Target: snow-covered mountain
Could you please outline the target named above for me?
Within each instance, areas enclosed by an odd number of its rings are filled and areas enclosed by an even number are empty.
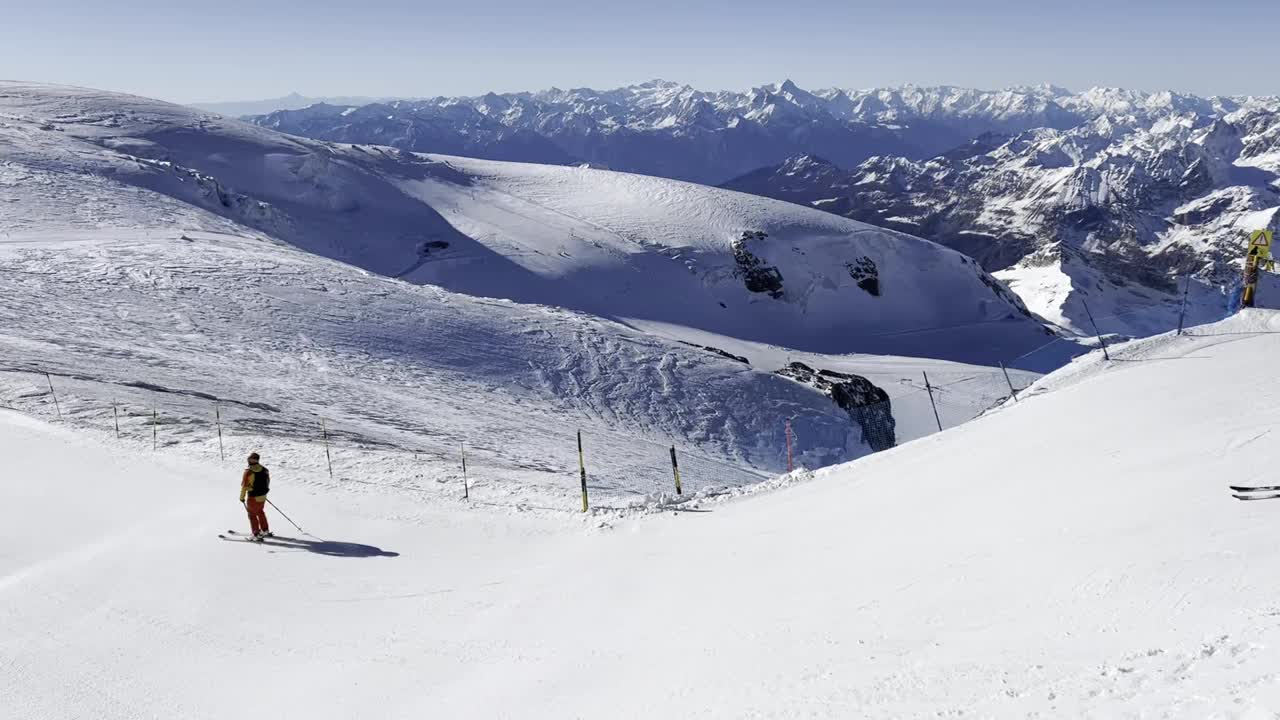
[[[191,106],[198,109],[233,117],[267,114],[280,110],[295,110],[323,103],[349,105],[363,105],[382,101],[386,98],[347,96],[310,97],[294,92],[282,97],[259,100],[206,102],[192,103]]]
[[[288,133],[341,142],[377,143],[414,151],[464,155],[493,159],[559,163],[584,162],[599,167],[715,184],[800,151],[818,153],[851,165],[878,153],[924,154],[894,128],[832,113],[833,101],[804,91],[789,81],[765,85],[746,92],[707,92],[661,80],[605,91],[581,89],[485,95],[471,98],[439,98],[355,106],[318,105],[296,110],[282,110],[254,118],[255,123]]]
[[[606,91],[582,89],[395,102],[368,106],[318,106],[257,117],[255,122],[296,134],[349,141],[376,141],[416,150],[459,149],[480,157],[565,163],[574,161],[661,176],[719,181],[740,170],[724,187],[813,206],[865,222],[925,237],[975,257],[990,271],[1011,271],[1022,262],[1040,267],[1057,246],[1084,252],[1059,270],[1084,288],[1101,276],[1130,296],[1152,295],[1162,307],[1172,301],[1178,276],[1194,272],[1202,286],[1201,317],[1220,317],[1245,231],[1276,226],[1280,151],[1280,98],[1208,97],[1102,88],[1076,93],[1048,85],[988,91],[943,87],[807,91],[788,81],[740,92],[706,92],[668,82],[657,81]],[[1148,317],[1113,325],[1125,335],[1161,325],[1169,315],[1159,310],[1160,322]],[[1033,311],[1052,316],[1054,309],[1029,296]],[[1097,305],[1125,305],[1124,299],[1097,299]]]
[[[976,257],[986,268],[1014,273],[1026,266],[1043,267],[1065,251],[1072,259],[1057,269],[1082,289],[1094,284],[1089,276],[1106,276],[1111,284],[1171,301],[1178,278],[1191,273],[1206,287],[1227,287],[1235,282],[1249,232],[1280,227],[1280,100],[1203,100],[1171,95],[1095,91],[1059,100],[1068,107],[1102,113],[1071,129],[1037,128],[1012,135],[984,134],[955,149],[924,161],[898,156],[873,157],[850,171],[815,156],[798,156],[740,177],[725,186],[818,207],[848,217],[926,237]],[[1204,296],[1205,312],[1218,311],[1227,303],[1221,291]],[[1034,311],[1049,317],[1055,313],[1026,294],[1022,295]],[[1077,313],[1073,324],[1084,324],[1084,313]]]
[[[803,350],[822,352],[871,352],[989,363],[1014,357],[1045,342],[1046,332],[1014,295],[965,257],[928,242],[780,201],[651,177],[580,168],[481,161],[307,140],[177,106],[132,97],[76,89],[0,84],[6,159],[12,173],[76,173],[87,180],[156,192],[307,250],[384,275],[476,295],[565,307],[617,319],[665,323]],[[34,215],[16,226],[39,228],[44,218]]]
[[[1039,128],[1067,131],[1101,118],[1130,118],[1145,124],[1176,116],[1221,117],[1247,106],[1280,106],[1280,101],[1248,98],[1202,98],[1166,92],[1148,93],[1098,87],[1079,94],[1048,85],[988,91],[941,86],[859,90],[830,89],[808,92],[789,80],[753,88],[744,92],[699,90],[686,85],[657,80],[610,90],[578,89],[358,103],[327,102],[299,108],[295,101],[254,117],[254,122],[293,134],[344,142],[385,144],[406,150],[536,162],[584,162],[613,169],[716,184],[796,155],[813,154],[848,170],[869,157],[890,155],[922,160],[962,145],[986,133],[1015,134]]]

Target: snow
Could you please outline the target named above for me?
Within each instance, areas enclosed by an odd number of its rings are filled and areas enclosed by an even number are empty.
[[[146,100],[82,90],[0,84],[0,437],[7,478],[0,489],[0,718],[436,717],[1257,717],[1280,710],[1275,505],[1232,501],[1227,482],[1271,484],[1265,445],[1280,414],[1280,390],[1260,380],[1280,343],[1280,315],[1262,308],[1196,327],[1091,353],[1044,377],[1022,368],[1061,365],[1080,345],[1046,332],[968,259],[915,238],[748,196],[627,174],[397,153],[383,148],[316,143]],[[900,446],[872,455],[857,425],[826,396],[771,372],[791,362],[869,377],[892,398]],[[1034,307],[1084,335],[1072,301],[1110,281],[1068,253],[1014,268]],[[233,495],[250,449],[273,470],[272,510],[276,540],[259,547],[215,535],[247,524]],[[783,298],[750,297],[724,259],[743,231],[768,233],[750,246],[784,275]],[[1103,323],[1146,301],[1167,312],[1174,299],[1117,284],[1097,311]],[[857,287],[844,263],[850,252],[875,259],[882,296]],[[579,513],[578,430],[583,438],[592,510]],[[1010,370],[1020,398],[1009,400],[995,359],[1033,359]],[[677,447],[686,494],[673,497],[668,452]],[[948,431],[933,434],[926,371]],[[801,467],[784,476],[788,419]]]
[[[1119,278],[1097,270],[1075,252],[1056,245],[1029,256],[1012,268],[996,273],[996,277],[1007,283],[1037,315],[1077,336],[1090,337],[1099,332],[1127,337],[1143,337],[1164,332],[1178,324],[1178,315],[1183,312],[1183,293],[1187,295],[1184,324],[1188,326],[1222,319],[1232,311],[1230,293],[1226,290],[1193,278],[1189,289],[1184,276],[1178,285],[1162,290]]]
[[[473,294],[491,294],[497,276],[507,297],[583,309],[606,316],[684,324],[711,332],[819,352],[863,352],[942,355],[945,359],[990,363],[1002,353],[1012,357],[1040,342],[1042,331],[984,286],[977,271],[960,255],[907,236],[791,204],[674,181],[597,170],[439,158],[472,179],[470,186],[431,176],[411,183],[410,193],[435,207],[454,208],[443,215],[464,236],[481,239],[487,249],[513,262],[516,270],[532,272],[537,285],[497,263],[445,257],[404,277]],[[785,296],[780,303],[747,291],[736,277],[726,246],[746,231],[765,231],[769,239],[751,249],[781,271]],[[957,326],[952,342],[925,347],[905,339],[879,340],[874,337],[899,328]],[[859,256],[875,259],[884,293],[878,298],[856,287],[845,265]],[[566,280],[551,288],[540,282],[546,276]],[[976,326],[991,321],[1003,321],[991,332]]]
[[[829,398],[771,372],[593,317],[551,308],[475,298],[382,278],[284,246],[241,235],[191,231],[98,229],[11,233],[0,241],[1,401],[41,414],[55,414],[42,373],[51,373],[67,419],[104,432],[112,427],[112,401],[126,414],[126,434],[151,442],[150,414],[157,406],[164,421],[159,441],[207,454],[215,453],[214,401],[238,453],[255,443],[286,444],[310,474],[325,474],[318,424],[324,419],[339,451],[338,480],[360,482],[362,466],[375,466],[402,485],[443,503],[460,490],[459,447],[466,442],[478,498],[508,509],[530,505],[569,510],[577,503],[576,429],[586,437],[593,492],[599,506],[649,505],[672,485],[668,447],[678,446],[689,493],[750,484],[786,467],[785,420],[792,418],[797,458],[818,466],[865,454],[860,429]],[[109,195],[112,204],[134,199]]]
[[[1263,717],[1280,709],[1279,634],[1274,505],[1236,502],[1224,490],[1227,482],[1271,483],[1264,446],[1280,415],[1280,390],[1257,381],[1259,361],[1280,351],[1280,319],[1270,311],[1252,311],[1181,337],[1163,336],[1114,348],[1112,363],[1094,354],[1043,380],[1021,399],[955,430],[801,478],[775,493],[703,507],[711,512],[649,516],[593,530],[559,517],[443,512],[400,490],[309,481],[274,465],[272,499],[308,532],[301,533],[273,513],[273,530],[294,539],[263,547],[217,540],[214,532],[245,524],[234,494],[238,458],[220,463],[179,450],[149,451],[0,410],[0,447],[14,481],[0,485],[0,624],[1,714],[14,717],[349,717],[353,715],[472,717]]]
[[[1046,376],[1014,368],[1015,402],[990,362],[1020,351],[1037,365],[1059,366],[1079,345],[1046,332],[968,259],[915,238],[736,193],[619,173],[395,153],[383,148],[316,143],[146,100],[84,90],[6,83],[0,89],[0,437],[8,481],[0,489],[0,717],[559,717],[1256,717],[1280,711],[1275,505],[1232,501],[1227,482],[1271,484],[1265,445],[1280,414],[1280,391],[1260,378],[1280,347],[1280,314],[1260,308],[1210,323],[1089,354]],[[1144,330],[1105,325],[1144,303],[1169,313],[1177,296],[1114,283],[1067,251],[1009,271],[1036,309],[1085,335],[1073,299],[1106,297],[1094,310],[1107,334]],[[889,392],[902,445],[871,455],[852,419],[822,394],[770,372],[790,362],[866,376]],[[232,498],[246,452],[257,449],[273,473],[272,513],[277,539],[261,547],[215,537],[247,523]],[[743,231],[768,233],[750,246],[785,277],[783,298],[751,297],[725,260]],[[848,253],[875,259],[882,296],[850,283]],[[580,513],[577,431],[583,435],[592,511]],[[1176,106],[1180,98],[1098,94],[1097,102]],[[788,418],[802,467],[854,462],[784,474]],[[673,498],[667,452],[678,447],[686,495]],[[926,371],[948,431],[931,434]],[[654,99],[687,89],[653,84]]]
[[[42,202],[22,178],[31,173],[57,187],[68,176],[152,191],[219,216],[217,231],[255,232],[376,273],[474,295],[569,308],[604,317],[684,324],[700,330],[822,353],[884,353],[988,364],[1022,354],[1044,341],[1045,329],[966,257],[926,241],[780,201],[656,178],[592,169],[483,161],[310,141],[157,101],[84,89],[0,82],[0,156],[15,175],[4,190],[23,203]],[[732,246],[746,234],[764,232],[746,248],[783,277],[780,298],[746,289]],[[865,258],[878,267],[880,296],[859,288],[848,266]],[[54,213],[48,202],[34,214],[33,228],[75,209],[71,191]],[[946,329],[946,342],[893,332],[924,327]]]
[[[714,347],[748,359],[753,367],[780,368],[797,361],[812,367],[865,377],[886,391],[891,401],[899,444],[935,433],[939,420],[945,429],[965,423],[1005,401],[1010,395],[1009,382],[1019,391],[1041,378],[1041,374],[1012,368],[1008,370],[1009,379],[997,368],[925,358],[867,354],[827,355],[811,353],[702,332],[678,325],[632,322],[634,326],[651,335],[700,346]],[[1057,364],[1064,363],[1080,349],[1074,343],[1046,338],[1045,346],[1032,352],[1040,359]],[[927,373],[939,411],[936,418],[923,379]]]

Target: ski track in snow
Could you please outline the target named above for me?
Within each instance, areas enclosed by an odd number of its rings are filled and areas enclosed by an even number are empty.
[[[470,514],[409,496],[300,487],[288,472],[273,483],[272,497],[307,530],[298,533],[272,511],[273,530],[289,538],[268,546],[220,542],[215,533],[243,526],[234,461],[220,463],[188,444],[155,455],[114,439],[0,410],[0,449],[17,481],[0,487],[0,674],[7,680],[0,713],[17,717],[222,717],[246,714],[319,719],[369,712],[396,717],[1097,717],[1268,717],[1280,709],[1280,591],[1273,503],[1237,503],[1226,491],[1227,482],[1263,483],[1270,467],[1257,445],[1279,418],[1276,389],[1255,383],[1257,360],[1280,350],[1280,318],[1262,309],[1189,332],[1118,345],[1110,362],[1095,352],[1037,383],[1023,397],[961,427],[850,463],[769,483],[787,490],[683,513],[616,519],[596,530],[547,514]],[[269,677],[269,692],[233,692],[247,677]],[[49,483],[59,488],[56,512],[47,512]],[[53,516],[60,531],[41,532]]]

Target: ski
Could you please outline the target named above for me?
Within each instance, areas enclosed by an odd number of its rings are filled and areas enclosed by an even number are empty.
[[[1280,491],[1280,485],[1272,486],[1234,486],[1228,486],[1231,490],[1242,493],[1255,492],[1276,492]]]
[[[291,541],[298,542],[293,538],[269,534],[261,540],[255,540],[251,535],[241,532],[232,530],[228,530],[223,533],[218,534],[218,538],[229,541],[258,542],[260,544],[270,544],[274,541]]]
[[[1237,499],[1244,501],[1261,500],[1276,499],[1280,499],[1280,492],[1273,492],[1275,493],[1247,495],[1237,493],[1232,495]]]
[[[224,533],[219,533],[218,538],[231,541],[256,542],[262,542],[247,534],[232,530],[228,530]],[[272,536],[268,536],[268,538],[274,538],[273,534]]]

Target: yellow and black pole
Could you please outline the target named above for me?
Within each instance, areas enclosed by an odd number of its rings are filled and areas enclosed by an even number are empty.
[[[1254,307],[1255,303],[1256,287],[1258,272],[1256,255],[1252,253],[1253,248],[1250,248],[1251,252],[1245,257],[1244,272],[1244,288],[1241,302],[1243,307],[1250,308]]]
[[[682,495],[682,489],[680,473],[677,460],[676,450],[673,444],[670,448],[670,454],[674,477],[676,491],[678,495]]]
[[[582,500],[582,512],[587,512],[589,507],[588,502],[587,479],[583,450],[582,435],[580,429],[577,433],[577,438],[579,459]]]
[[[1256,302],[1256,289],[1259,269],[1271,270],[1274,266],[1271,251],[1273,233],[1269,230],[1258,230],[1251,233],[1244,263],[1244,288],[1241,302],[1243,307],[1254,307]]]

